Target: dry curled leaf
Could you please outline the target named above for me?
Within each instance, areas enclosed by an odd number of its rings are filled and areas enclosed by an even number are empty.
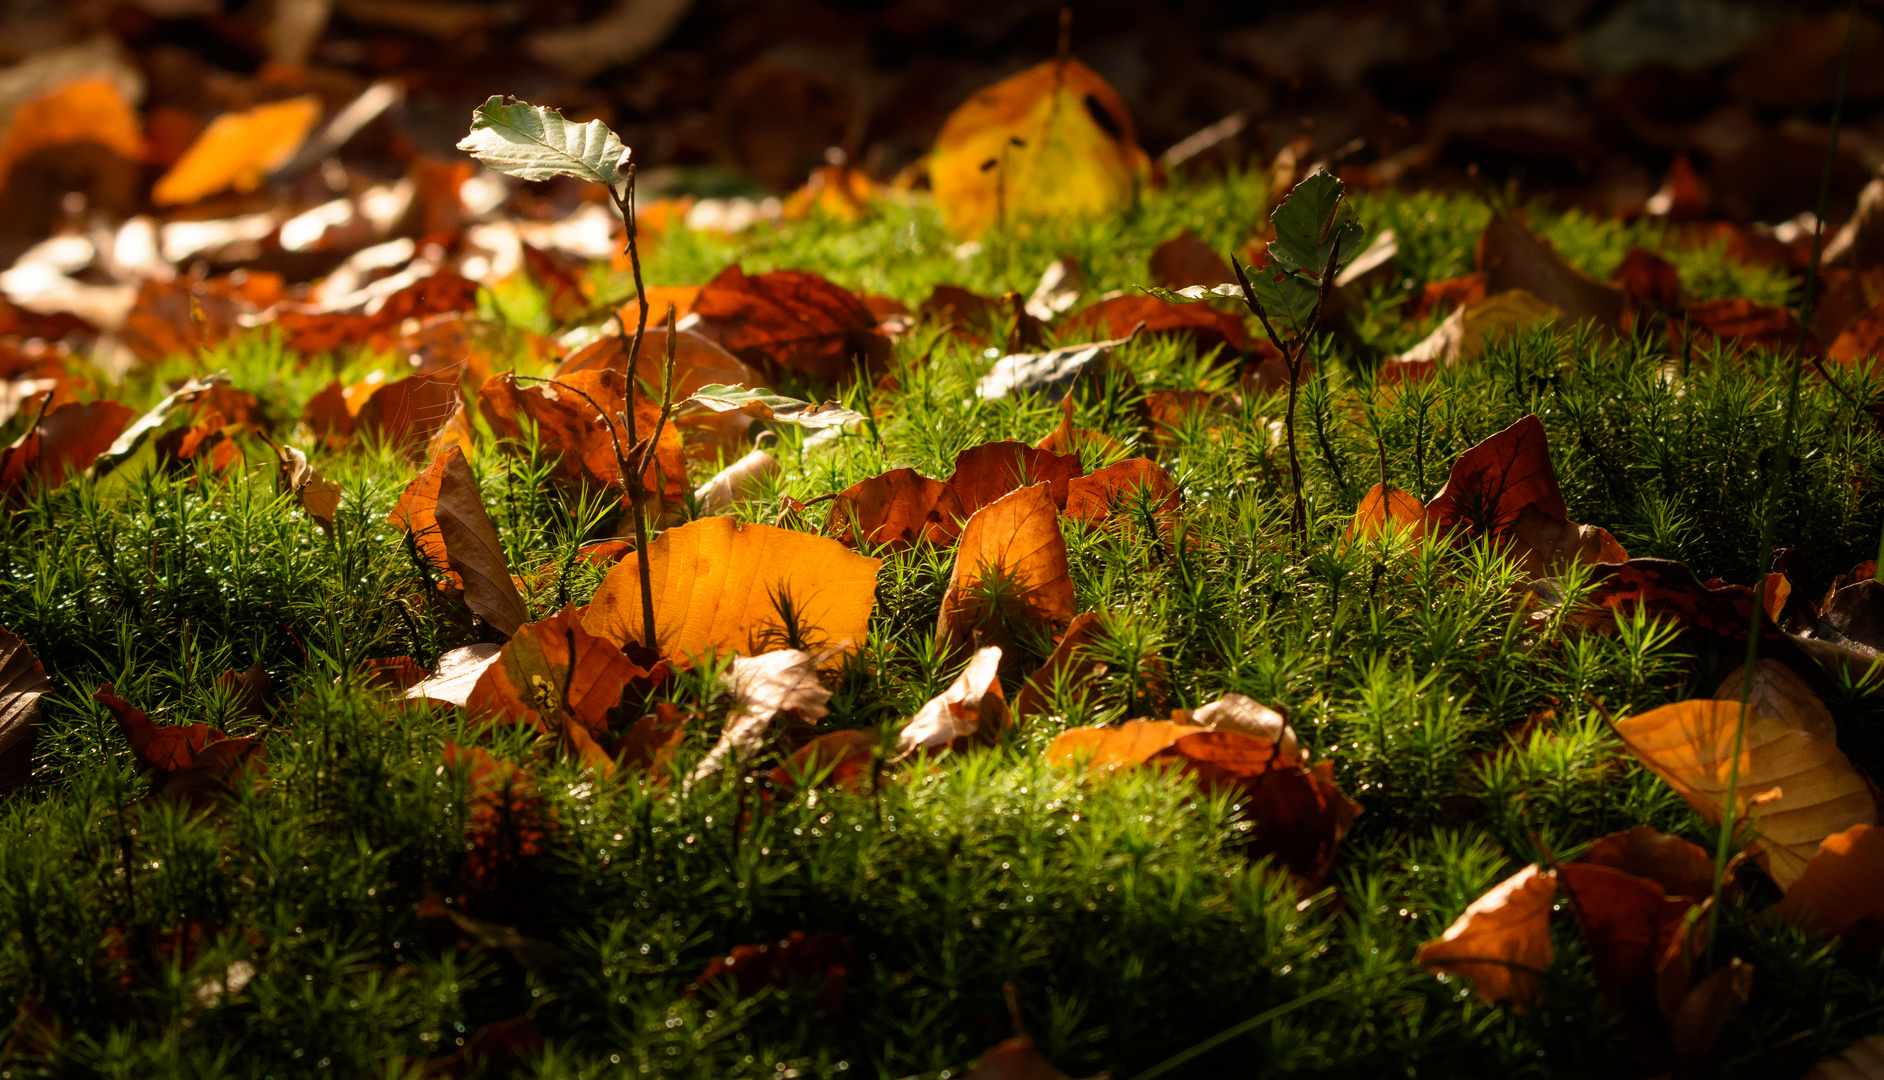
[[[882,560],[857,555],[830,539],[761,524],[741,525],[729,516],[703,518],[663,532],[648,548],[656,637],[662,655],[677,665],[690,665],[697,656],[712,652],[760,653],[789,643],[819,650],[853,651],[864,642],[875,597],[876,574]],[[638,560],[626,558],[610,570],[589,606],[582,624],[592,633],[619,644],[645,641]]]
[[[818,659],[799,649],[780,649],[752,657],[736,658],[722,680],[734,702],[718,742],[689,776],[695,782],[737,761],[748,759],[760,749],[764,735],[777,715],[790,710],[809,723],[825,717],[830,693],[820,682],[817,669]]]
[[[1514,1012],[1527,1012],[1542,1003],[1545,973],[1554,957],[1548,919],[1557,893],[1557,875],[1532,863],[1475,900],[1441,936],[1423,943],[1415,958],[1426,969],[1469,977],[1479,998],[1491,1003],[1508,1005]]]
[[[18,637],[0,626],[0,796],[17,788],[30,779],[32,754],[36,744],[40,717],[40,699],[52,686],[42,666],[29,647]]]
[[[966,517],[954,488],[948,483],[920,476],[912,469],[900,468],[855,483],[834,497],[824,525],[824,533],[852,546],[886,547],[891,551],[902,551],[920,542],[941,545],[954,542]]]
[[[276,445],[276,483],[278,493],[292,495],[296,502],[328,535],[332,535],[343,492],[339,485],[326,479],[310,464],[301,450],[285,445]]]
[[[500,651],[495,662],[484,669],[464,704],[471,717],[496,722],[525,724],[558,738],[590,764],[603,765],[611,759],[596,746],[593,738],[607,731],[609,711],[620,705],[624,688],[634,680],[648,678],[651,673],[628,657],[619,646],[589,633],[581,626],[579,613],[570,606],[550,618],[520,626]]]
[[[1058,514],[1047,483],[1038,483],[1007,494],[972,515],[964,526],[937,625],[937,635],[958,651],[986,643],[1012,647],[1023,630],[1058,630],[1073,617],[1075,596]]]
[[[441,654],[433,670],[405,688],[403,696],[410,700],[426,701],[458,707],[464,706],[485,670],[497,660],[502,647],[494,644],[480,643],[453,649]]]
[[[990,646],[977,651],[958,677],[944,692],[929,700],[905,726],[899,736],[895,752],[899,758],[923,750],[937,750],[966,744],[967,740],[979,734],[990,736],[1007,723],[1008,709],[998,676],[1002,652],[998,646]]]
[[[1868,784],[1839,749],[1825,738],[1792,728],[1751,709],[1747,710],[1735,792],[1737,820],[1750,820],[1760,837],[1753,851],[1764,869],[1784,891],[1797,880],[1825,838],[1859,824],[1876,825],[1879,811]],[[1674,788],[1694,809],[1716,825],[1722,818],[1741,707],[1738,701],[1688,700],[1615,721],[1615,728],[1629,752]]]
[[[1621,333],[1625,298],[1622,290],[1593,279],[1564,260],[1548,242],[1530,232],[1515,217],[1503,211],[1495,211],[1479,241],[1477,253],[1478,269],[1486,275],[1488,296],[1519,288],[1562,312],[1572,322],[1590,321],[1609,335]]]
[[[526,611],[511,576],[500,540],[483,504],[477,482],[459,449],[453,447],[432,461],[406,488],[388,520],[411,536],[429,563],[460,578],[468,608],[508,636],[526,621]]]

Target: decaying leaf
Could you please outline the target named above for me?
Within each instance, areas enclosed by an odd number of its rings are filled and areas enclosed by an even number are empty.
[[[834,497],[824,525],[824,533],[850,545],[886,546],[892,551],[903,550],[919,542],[941,545],[954,542],[967,515],[955,490],[949,483],[920,476],[912,469],[900,468],[855,483]]]
[[[1131,458],[1069,480],[1065,510],[1066,517],[1091,525],[1099,525],[1125,512],[1141,507],[1149,508],[1162,533],[1168,533],[1175,528],[1181,493],[1167,471],[1147,458]]]
[[[458,707],[464,706],[486,669],[497,661],[502,646],[480,643],[453,649],[441,654],[433,671],[406,688],[403,696],[409,700],[428,701]]]
[[[1762,657],[1757,665],[1749,705],[1762,715],[1785,725],[1822,737],[1833,744],[1837,744],[1837,730],[1831,712],[1808,683],[1785,664],[1769,657]],[[1742,665],[1720,683],[1712,696],[1716,700],[1738,702],[1743,698],[1745,665]]]
[[[1473,902],[1442,936],[1424,943],[1417,952],[1417,961],[1427,969],[1469,977],[1479,998],[1491,1003],[1508,1005],[1514,1012],[1527,1012],[1542,1003],[1545,973],[1555,956],[1549,928],[1549,915],[1557,893],[1557,875],[1532,863]]]
[[[895,746],[898,758],[924,750],[933,750],[962,745],[978,734],[992,735],[1007,722],[1008,709],[998,676],[1002,652],[998,645],[978,649],[955,681],[942,693],[928,701],[904,727]]]
[[[52,686],[42,666],[29,647],[18,637],[0,626],[0,796],[17,788],[30,779],[32,754],[36,744],[40,715],[39,701]]]
[[[864,642],[874,601],[876,574],[882,560],[857,555],[831,539],[760,524],[741,525],[729,516],[706,517],[663,532],[648,548],[657,640],[663,656],[676,665],[688,665],[704,653],[725,651],[755,654],[783,646],[851,652]],[[590,632],[620,645],[644,640],[638,560],[626,559],[612,568],[593,598],[582,623]]]
[[[1228,693],[1189,712],[1189,722],[1211,730],[1234,732],[1268,741],[1276,745],[1282,761],[1306,765],[1307,755],[1301,748],[1296,734],[1280,712],[1264,704],[1239,693]]]
[[[1029,677],[1016,697],[1013,715],[1017,722],[1024,722],[1027,717],[1046,714],[1058,689],[1085,685],[1104,666],[1091,655],[1091,647],[1101,631],[1100,616],[1092,611],[1075,615],[1059,638],[1053,651],[1038,671]]]
[[[781,467],[776,459],[764,450],[753,450],[726,467],[703,483],[694,493],[696,513],[703,516],[725,513],[737,503],[757,497],[765,488],[766,482],[780,472]]]
[[[928,163],[938,208],[951,231],[969,240],[1005,220],[1058,217],[1094,217],[1130,206],[1149,174],[1149,160],[1137,144],[1130,115],[1117,93],[1105,80],[1075,58],[1045,62],[979,91],[947,117]]]
[[[268,173],[287,163],[301,146],[321,114],[320,98],[311,95],[262,105],[217,117],[152,189],[152,201],[161,206],[183,205],[229,189],[245,194],[258,188]]]
[[[1426,338],[1391,360],[1389,364],[1404,367],[1421,364],[1442,367],[1478,359],[1492,346],[1509,339],[1521,331],[1561,317],[1562,312],[1521,289],[1515,289],[1463,304]],[[1391,374],[1383,368],[1381,379],[1385,381],[1408,376]]]
[[[1175,289],[1197,286],[1208,288],[1233,281],[1233,271],[1220,254],[1195,233],[1185,229],[1173,238],[1162,243],[1154,250],[1149,260],[1150,277],[1155,285]]]
[[[163,799],[184,798],[200,803],[248,773],[262,771],[264,747],[257,737],[230,738],[221,731],[200,723],[157,727],[147,714],[117,697],[112,683],[107,683],[94,693],[94,698],[111,711],[140,765],[152,774],[154,794]]]
[[[1751,992],[1754,966],[1735,957],[1712,972],[1685,995],[1670,1022],[1670,1036],[1677,1059],[1692,1063],[1700,1059],[1715,1045],[1720,1035],[1745,1007]]]
[[[1144,764],[1157,754],[1187,735],[1203,733],[1209,729],[1199,725],[1166,721],[1134,720],[1114,728],[1090,727],[1069,728],[1056,738],[1044,754],[1044,759],[1052,764],[1111,770]]]
[[[1761,836],[1754,850],[1764,870],[1785,890],[1798,879],[1824,839],[1858,824],[1877,825],[1878,809],[1869,785],[1834,744],[1825,738],[1785,725],[1751,709],[1746,712],[1736,791],[1736,820],[1751,820]],[[1725,802],[1735,731],[1742,717],[1738,701],[1688,700],[1616,721],[1615,727],[1628,751],[1665,781],[1711,823],[1720,823]]]
[[[534,426],[536,444],[545,455],[559,457],[552,476],[562,484],[614,488],[623,481],[618,449],[628,455],[634,450],[622,417],[629,407],[624,376],[618,370],[594,369],[571,373],[552,381],[521,384],[511,372],[494,376],[480,388],[480,409],[495,435],[515,447],[526,446],[525,421]],[[661,441],[642,478],[647,490],[677,502],[689,487],[679,429],[670,422],[661,433]],[[636,390],[634,396],[635,435],[643,440],[654,436],[661,409]]]
[[[964,519],[1012,492],[1025,486],[1047,483],[1055,507],[1065,507],[1071,480],[1084,473],[1077,456],[1033,448],[1021,443],[1004,441],[977,445],[957,454],[954,470],[945,482],[954,491]]]
[[[1332,867],[1340,843],[1361,810],[1333,783],[1331,762],[1307,769],[1301,762],[1299,749],[1282,747],[1272,740],[1231,729],[1183,733],[1148,759],[1146,765],[1173,764],[1207,792],[1234,790],[1254,828],[1246,844],[1253,857],[1270,856],[1311,888],[1318,888]]]
[[[1608,867],[1630,875],[1654,881],[1670,896],[1705,897],[1711,893],[1715,860],[1706,850],[1690,841],[1663,833],[1649,826],[1637,826],[1601,838],[1590,845],[1578,859],[1579,863]]]
[[[818,659],[799,649],[780,649],[756,656],[736,658],[722,680],[735,702],[719,740],[689,776],[695,782],[757,752],[775,716],[791,710],[810,723],[825,717],[830,691],[822,686],[818,676]]]
[[[523,602],[511,578],[502,544],[483,504],[477,482],[459,448],[453,447],[432,461],[406,488],[388,520],[412,537],[430,564],[459,577],[470,609],[505,635],[513,633],[527,618]]]
[[[808,935],[801,931],[792,931],[787,937],[775,943],[735,946],[725,958],[714,958],[687,988],[688,995],[700,992],[729,993],[742,999],[769,987],[784,989],[816,984],[815,1004],[829,1014],[841,1013],[848,972],[854,962],[850,942],[841,934],[829,931]]]
[[[1881,1080],[1884,1076],[1884,1034],[1876,1034],[1859,1040],[1836,1057],[1819,1061],[1803,1080]]]
[[[972,515],[963,528],[954,565],[937,624],[937,635],[958,651],[984,643],[1012,647],[1024,629],[1058,629],[1073,617],[1075,596],[1057,510],[1046,482],[1008,493]]]
[[[1593,321],[1601,331],[1611,335],[1621,333],[1624,299],[1622,290],[1593,279],[1568,263],[1544,240],[1534,234],[1509,213],[1495,210],[1478,244],[1478,267],[1486,276],[1489,296],[1518,288],[1559,311],[1571,322]]]
[[[1581,861],[1558,868],[1559,885],[1574,905],[1579,927],[1611,1014],[1626,1025],[1639,1026],[1638,1037],[1651,1041],[1658,1036],[1657,992],[1658,970],[1681,934],[1689,911],[1697,902],[1695,895],[1670,895],[1659,882],[1610,866]]]
[[[694,306],[699,331],[745,362],[777,371],[795,372],[833,381],[852,375],[858,366],[878,366],[889,358],[889,340],[878,331],[876,319],[859,297],[810,272],[792,270],[748,275],[733,264],[703,286]]]
[[[495,918],[514,923],[523,912],[539,883],[523,872],[545,853],[556,823],[552,808],[545,802],[529,772],[476,746],[461,746],[448,740],[444,745],[443,762],[448,769],[462,770],[465,778],[467,851],[461,879],[467,907],[483,919]],[[509,927],[465,927],[488,944],[516,950],[532,944]]]
[[[332,535],[343,492],[339,485],[326,479],[310,464],[302,451],[284,444],[275,446],[277,492],[294,496],[297,503],[328,535]]]
[[[1164,334],[1187,339],[1202,354],[1227,346],[1236,353],[1248,350],[1253,342],[1240,317],[1204,305],[1171,303],[1158,296],[1128,294],[1100,301],[1074,314],[1059,327],[1060,340],[1070,343],[1124,338],[1142,323],[1145,334]]]

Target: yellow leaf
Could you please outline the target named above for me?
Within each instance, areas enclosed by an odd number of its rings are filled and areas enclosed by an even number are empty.
[[[245,194],[258,188],[268,173],[286,163],[302,145],[321,113],[320,99],[311,95],[262,105],[240,112],[223,114],[215,119],[153,188],[152,199],[158,205],[185,205],[229,189]]]
[[[85,142],[97,143],[127,159],[138,161],[144,157],[145,146],[138,117],[112,80],[99,74],[69,81],[23,103],[14,110],[0,145],[0,187],[11,165],[40,149]]]
[[[1822,736],[1793,728],[1751,709],[1747,711],[1736,790],[1737,817],[1751,816],[1761,838],[1754,850],[1762,866],[1782,889],[1790,889],[1827,837],[1860,824],[1877,824],[1877,806],[1868,784],[1836,746]],[[1720,822],[1725,804],[1735,730],[1742,710],[1738,702],[1697,699],[1670,704],[1614,724],[1627,749],[1711,822]]]
[[[732,517],[703,518],[667,531],[649,545],[650,578],[658,644],[663,655],[681,665],[707,652],[730,651],[753,655],[794,644],[779,608],[789,608],[799,644],[808,650],[854,651],[864,641],[873,605],[876,576],[881,560],[854,554],[835,540],[760,524],[740,526]],[[619,644],[644,640],[638,559],[630,554],[611,570],[589,606],[583,625],[590,632]]]
[[[1106,81],[1078,60],[1046,61],[978,92],[951,114],[940,132],[929,164],[938,208],[951,231],[967,239],[1004,220],[1050,217],[1096,217],[1129,207],[1149,173],[1149,160],[1136,142],[1132,121],[1121,99]]]

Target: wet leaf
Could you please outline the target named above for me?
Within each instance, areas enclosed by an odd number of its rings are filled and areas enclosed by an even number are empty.
[[[1869,785],[1834,744],[1820,736],[1800,731],[1751,710],[1747,711],[1736,788],[1737,820],[1751,820],[1760,838],[1753,850],[1762,866],[1783,890],[1791,887],[1825,838],[1857,824],[1877,824],[1878,811]],[[1616,721],[1615,727],[1626,748],[1712,823],[1721,822],[1741,705],[1737,702],[1690,699]]]
[[[867,633],[880,560],[857,555],[834,540],[760,524],[741,525],[729,516],[703,518],[663,532],[648,548],[657,637],[661,654],[677,665],[691,665],[697,657],[710,652],[762,653],[781,646],[850,652],[861,646]],[[644,641],[638,561],[628,557],[612,568],[593,598],[582,623],[592,633],[618,644]]]
[[[1557,875],[1532,863],[1475,900],[1441,937],[1427,941],[1418,951],[1416,959],[1426,969],[1468,977],[1481,1000],[1506,1005],[1514,1012],[1527,1012],[1543,1003],[1544,974],[1555,956],[1548,921],[1557,891]]]
[[[972,515],[964,525],[937,626],[937,635],[957,651],[989,644],[1012,647],[1020,633],[1057,630],[1074,615],[1074,590],[1056,506],[1044,481],[1006,494]]]
[[[622,182],[629,151],[600,119],[581,124],[568,124],[559,111],[493,95],[473,111],[471,130],[456,146],[492,169],[527,180],[540,181],[563,175],[612,186]]]
[[[1132,120],[1121,98],[1105,80],[1075,58],[1042,63],[977,92],[946,119],[928,163],[938,208],[951,232],[971,240],[1001,222],[1060,217],[1091,218],[1128,207],[1149,175],[1149,159],[1137,145]]]
[[[1008,710],[998,676],[1002,652],[996,645],[978,650],[954,682],[942,693],[928,701],[904,727],[894,749],[898,758],[922,751],[966,746],[969,739],[979,734],[991,737],[1007,723]]]
[[[18,637],[0,626],[0,795],[17,789],[30,778],[32,756],[37,740],[40,717],[40,699],[52,688],[42,666],[29,647]]]
[[[387,520],[413,537],[422,553],[434,567],[447,571],[461,580],[467,606],[503,634],[513,634],[527,619],[525,608],[512,580],[502,544],[482,502],[478,484],[461,452],[454,447],[432,461],[407,487]]]
[[[312,95],[259,105],[244,111],[223,114],[213,120],[155,186],[150,197],[159,207],[192,203],[229,189],[244,194],[258,189],[267,174],[287,163],[301,147],[322,112],[319,98]]]

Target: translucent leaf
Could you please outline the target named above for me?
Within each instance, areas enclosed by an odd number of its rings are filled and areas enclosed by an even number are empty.
[[[1242,298],[1242,288],[1234,282],[1210,287],[1195,285],[1177,289],[1138,286],[1143,292],[1170,303],[1192,303],[1216,297]]]
[[[516,101],[506,104],[500,96],[493,96],[474,111],[471,131],[456,145],[492,169],[527,180],[540,181],[563,175],[614,186],[623,180],[622,166],[630,153],[615,134],[599,120],[577,125],[569,124],[557,110]]]
[[[1249,276],[1253,291],[1271,322],[1287,332],[1298,335],[1305,332],[1319,297],[1319,285],[1305,276],[1271,267],[1252,267]]]
[[[1282,270],[1300,270],[1317,277],[1322,273],[1336,244],[1351,258],[1361,251],[1362,230],[1353,207],[1342,199],[1344,185],[1328,172],[1317,171],[1296,186],[1271,216],[1278,238],[1268,245],[1270,256]]]
[[[816,404],[777,394],[766,388],[752,389],[721,384],[708,384],[686,400],[717,412],[738,412],[763,420],[790,422],[813,428],[833,427],[865,419],[861,414],[832,402]]]

